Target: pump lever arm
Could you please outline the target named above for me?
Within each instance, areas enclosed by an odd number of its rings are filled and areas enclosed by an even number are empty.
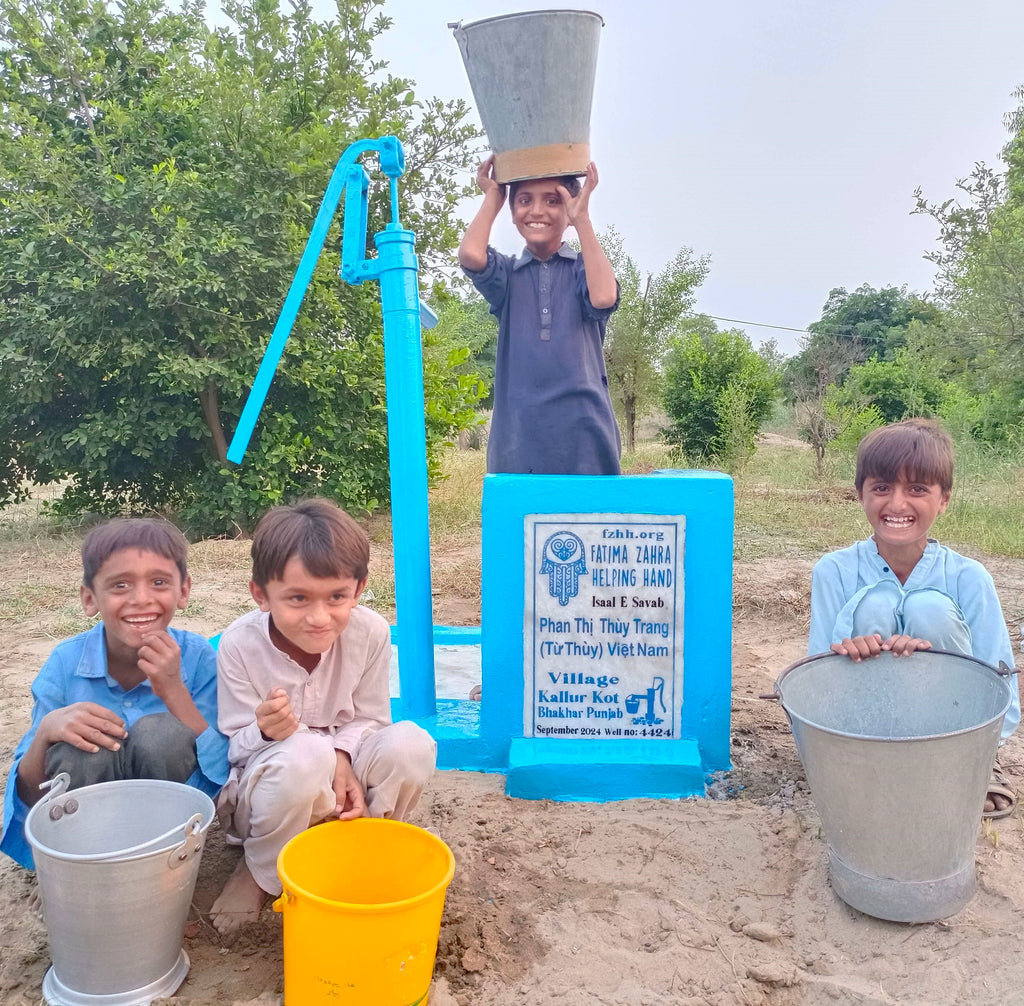
[[[228,461],[241,463],[310,280],[346,185],[361,176],[358,193],[361,206],[353,214],[349,209],[354,205],[351,199],[347,201],[345,237],[352,236],[354,253],[361,259],[365,255],[367,175],[357,159],[365,153],[374,151],[378,152],[381,169],[391,180],[392,220],[398,222],[397,178],[404,172],[404,153],[397,137],[386,136],[378,138],[358,140],[346,149],[336,165],[315,219],[302,256],[244,407],[227,453]],[[349,282],[361,282],[372,270],[372,266],[356,279],[345,277]],[[348,216],[355,216],[350,228]],[[361,240],[357,238],[357,232],[361,232]]]

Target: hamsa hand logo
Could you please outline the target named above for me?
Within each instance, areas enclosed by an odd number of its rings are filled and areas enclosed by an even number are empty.
[[[573,533],[566,530],[550,535],[543,547],[540,574],[548,576],[549,595],[558,599],[560,605],[567,605],[570,599],[577,595],[579,576],[586,573],[585,548],[583,541]]]

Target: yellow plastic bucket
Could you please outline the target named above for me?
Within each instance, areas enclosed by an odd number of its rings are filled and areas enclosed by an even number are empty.
[[[454,856],[446,844],[431,833],[409,824],[386,819],[362,818],[352,821],[330,821],[307,830],[289,841],[278,856],[277,867],[284,891],[272,907],[283,915],[284,995],[287,1006],[364,1006],[425,1006],[431,982],[446,891],[454,873]]]

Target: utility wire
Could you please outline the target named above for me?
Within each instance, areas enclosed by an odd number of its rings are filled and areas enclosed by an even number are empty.
[[[837,327],[824,333],[835,338],[865,341],[877,341],[882,337],[878,335],[866,335],[860,332],[856,328],[846,325],[843,329]],[[728,322],[736,324],[794,332],[810,335],[814,334],[808,329],[804,329],[770,324],[745,321],[704,314],[704,316],[714,320]]]
[[[804,334],[810,334],[807,329],[776,325],[765,323],[758,323],[709,315],[705,316],[715,320],[737,324],[796,332]]]

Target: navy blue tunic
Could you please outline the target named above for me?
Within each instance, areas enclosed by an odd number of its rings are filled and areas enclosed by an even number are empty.
[[[599,310],[590,303],[582,257],[565,243],[548,261],[539,261],[527,249],[517,258],[503,255],[488,246],[486,266],[481,271],[465,270],[500,322],[494,384],[494,406],[487,451],[487,467],[490,472],[549,474],[619,474],[620,438],[609,394],[602,348],[607,321],[618,304]]]

